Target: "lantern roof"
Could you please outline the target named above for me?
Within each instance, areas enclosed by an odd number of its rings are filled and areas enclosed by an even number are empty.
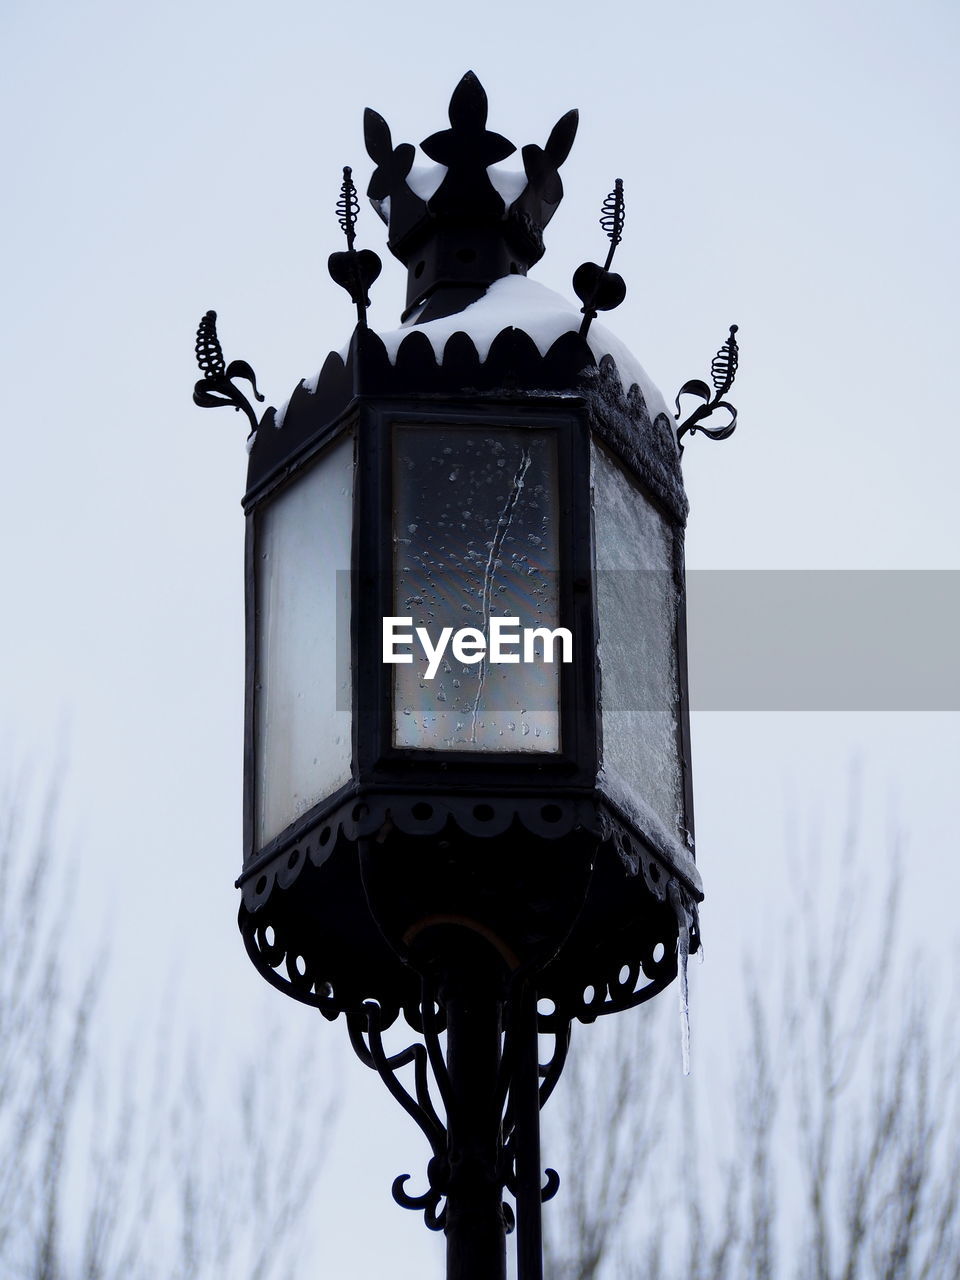
[[[687,505],[680,468],[680,435],[697,431],[721,440],[734,430],[736,412],[724,399],[736,370],[735,328],[710,367],[715,391],[699,379],[686,382],[679,392],[703,401],[681,425],[626,345],[595,321],[598,313],[615,309],[624,299],[627,285],[611,264],[625,226],[625,197],[620,178],[604,201],[599,222],[609,244],[604,263],[584,261],[571,281],[581,307],[528,278],[526,272],[544,254],[543,233],[564,194],[559,172],[576,137],[578,112],[569,110],[553,127],[544,145],[530,143],[521,148],[522,169],[500,165],[517,150],[513,143],[487,128],[487,97],[476,75],[467,71],[454,90],[449,107],[450,127],[426,138],[420,147],[432,165],[414,165],[416,150],[410,143],[394,144],[388,124],[369,108],[363,121],[367,149],[376,166],[367,188],[371,202],[388,227],[388,246],[408,269],[407,303],[398,328],[375,333],[368,322],[369,291],[383,267],[376,252],[356,245],[360,202],[350,168],[345,166],[337,212],[347,249],[330,254],[327,267],[333,280],[348,292],[357,310],[357,324],[347,348],[329,354],[319,373],[300,382],[286,403],[259,416],[233,379],[247,378],[259,400],[252,369],[243,361],[225,363],[216,333],[216,314],[208,311],[197,334],[197,357],[205,376],[194,389],[197,404],[232,404],[246,413],[251,423],[248,503],[254,502],[326,438],[352,404],[373,399],[539,400],[578,400],[597,436],[629,467],[677,524],[685,522]],[[718,409],[732,418],[722,429],[702,425]]]
[[[248,501],[255,500],[262,486],[326,432],[357,399],[456,399],[472,403],[478,395],[492,402],[578,403],[586,412],[598,437],[639,476],[676,522],[683,523],[688,512],[674,422],[661,394],[622,342],[597,324],[585,336],[577,329],[581,316],[570,301],[533,281],[508,277],[491,285],[482,299],[458,313],[426,323],[411,324],[380,334],[359,325],[343,352],[330,352],[318,373],[301,381],[280,409],[268,408],[249,442]]]

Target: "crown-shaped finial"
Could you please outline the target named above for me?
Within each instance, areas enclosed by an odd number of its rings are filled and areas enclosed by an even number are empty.
[[[417,322],[455,313],[479,298],[493,281],[509,274],[523,274],[544,255],[543,233],[564,194],[558,170],[568,156],[577,130],[578,112],[569,110],[552,129],[545,146],[527,145],[521,151],[525,183],[515,196],[506,182],[497,182],[488,170],[515,152],[514,144],[487,128],[487,95],[473,71],[465,73],[452,95],[449,107],[450,128],[435,133],[421,143],[423,153],[446,169],[438,183],[423,181],[413,168],[415,148],[407,143],[394,147],[389,127],[379,114],[367,108],[364,119],[365,146],[377,166],[368,186],[368,196],[389,229],[388,247],[408,268],[407,302],[404,319],[416,311]]]

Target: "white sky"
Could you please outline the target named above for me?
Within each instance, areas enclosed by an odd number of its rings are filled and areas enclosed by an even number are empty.
[[[324,268],[341,239],[333,211],[345,162],[364,188],[371,169],[362,145],[362,107],[378,108],[399,140],[417,142],[445,124],[448,96],[465,69],[476,70],[490,97],[490,126],[518,144],[540,141],[569,106],[581,108],[580,134],[563,172],[566,194],[534,278],[569,296],[573,269],[604,251],[598,208],[616,176],[624,178],[628,221],[617,260],[629,297],[607,320],[669,398],[684,379],[703,376],[731,321],[740,324],[739,430],[728,443],[693,440],[684,457],[692,508],[687,563],[696,568],[960,568],[956,491],[960,438],[952,419],[957,343],[957,8],[944,2],[659,4],[373,3],[60,4],[9,0],[0,14],[4,280],[0,343],[5,430],[3,679],[0,719],[10,758],[71,759],[65,808],[86,868],[79,901],[92,909],[91,936],[108,920],[119,970],[117,1009],[151,998],[174,968],[193,986],[177,950],[190,940],[202,973],[201,1016],[215,1004],[229,1029],[252,1023],[265,1006],[236,931],[233,880],[240,866],[243,419],[193,408],[193,335],[202,312],[216,307],[226,357],[250,360],[270,403],[278,405],[349,336],[353,309]],[[950,904],[960,888],[950,801],[960,760],[958,715],[702,715],[694,719],[694,760],[707,959],[693,993],[706,1005],[746,934],[759,933],[785,886],[781,869],[784,826],[816,808],[826,826],[839,808],[851,756],[862,760],[869,809],[884,821],[892,805],[908,835],[910,869]],[[337,1174],[359,1149],[366,1164],[324,1183],[322,1253],[331,1274],[418,1276],[437,1265],[438,1240],[388,1197],[395,1172],[422,1173],[426,1146],[374,1077],[356,1070],[339,1132]],[[385,251],[383,226],[364,203],[358,241],[386,259],[373,293],[372,324],[393,329],[403,301],[404,271]],[[908,928],[925,935],[923,903],[908,896]],[[318,1040],[345,1039],[345,1028],[316,1021]],[[159,902],[175,886],[174,930]]]

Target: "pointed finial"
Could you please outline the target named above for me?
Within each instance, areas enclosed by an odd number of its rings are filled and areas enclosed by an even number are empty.
[[[421,323],[456,312],[476,301],[494,281],[513,274],[523,274],[544,255],[543,233],[563,197],[559,170],[568,156],[577,131],[578,112],[569,110],[553,127],[544,145],[528,144],[520,150],[526,182],[518,190],[514,175],[498,174],[496,166],[517,150],[513,142],[488,127],[488,97],[476,74],[469,70],[453,89],[448,108],[449,126],[430,135],[420,144],[424,153],[444,169],[436,182],[412,177],[415,148],[408,143],[395,144],[390,127],[379,113],[368,108],[364,115],[364,141],[376,166],[366,191],[379,217],[388,225],[388,248],[408,268],[407,295],[403,319]]]
[[[348,292],[357,309],[358,327],[366,329],[366,311],[370,304],[368,293],[369,288],[379,275],[382,268],[380,257],[371,250],[355,250],[355,228],[360,206],[350,167],[345,165],[339,200],[336,207],[337,217],[347,242],[347,250],[333,253],[328,260],[328,270],[331,278]]]
[[[599,221],[602,229],[611,242],[603,267],[593,262],[583,263],[574,274],[572,286],[583,304],[581,310],[585,316],[580,329],[580,337],[586,337],[591,323],[598,311],[615,309],[623,300],[626,292],[625,283],[620,275],[609,270],[617,247],[621,241],[625,219],[625,205],[622,180],[617,178],[613,189],[604,200]]]

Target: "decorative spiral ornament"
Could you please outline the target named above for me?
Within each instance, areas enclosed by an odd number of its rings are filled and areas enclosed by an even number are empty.
[[[729,337],[713,358],[711,365],[711,374],[713,385],[718,397],[723,397],[732,386],[738,368],[738,346],[735,335],[738,329],[738,325],[730,325]]]
[[[213,379],[224,375],[226,367],[222,349],[218,338],[216,326],[217,312],[210,309],[202,318],[198,327],[195,345],[196,360],[206,379]]]
[[[194,384],[193,402],[202,407],[219,407],[230,404],[235,410],[244,412],[249,419],[252,433],[258,428],[258,418],[248,399],[232,380],[239,377],[250,382],[255,397],[259,402],[264,400],[257,387],[255,372],[245,360],[234,360],[226,364],[216,329],[217,312],[209,309],[202,318],[198,327],[195,343],[196,360],[204,376]]]
[[[355,186],[352,179],[352,171],[350,166],[345,166],[343,170],[343,179],[340,195],[336,207],[337,216],[341,229],[347,239],[348,247],[352,249],[355,236],[355,228],[360,206]]]
[[[694,379],[685,382],[676,396],[677,420],[681,415],[680,403],[682,396],[691,395],[703,402],[695,408],[677,429],[677,439],[682,454],[682,437],[688,433],[692,435],[698,432],[714,440],[726,439],[734,432],[737,421],[737,411],[725,398],[733,384],[738,367],[739,351],[736,335],[739,326],[731,324],[728,338],[713,358],[711,366],[712,389],[704,380]],[[717,411],[722,411],[728,417],[725,426],[707,427],[702,424]]]
[[[614,248],[621,242],[625,219],[625,205],[622,179],[617,178],[615,182],[614,190],[607,196],[603,203],[600,221],[601,228],[610,240]]]
[[[615,252],[622,238],[625,219],[625,205],[622,179],[617,178],[613,189],[604,200],[599,221],[602,229],[611,242],[603,266],[592,262],[582,264],[575,273],[573,280],[574,290],[583,303],[582,310],[584,317],[579,333],[581,337],[586,337],[591,323],[599,310],[610,310],[620,305],[626,295],[626,286],[621,276],[610,270]]]

